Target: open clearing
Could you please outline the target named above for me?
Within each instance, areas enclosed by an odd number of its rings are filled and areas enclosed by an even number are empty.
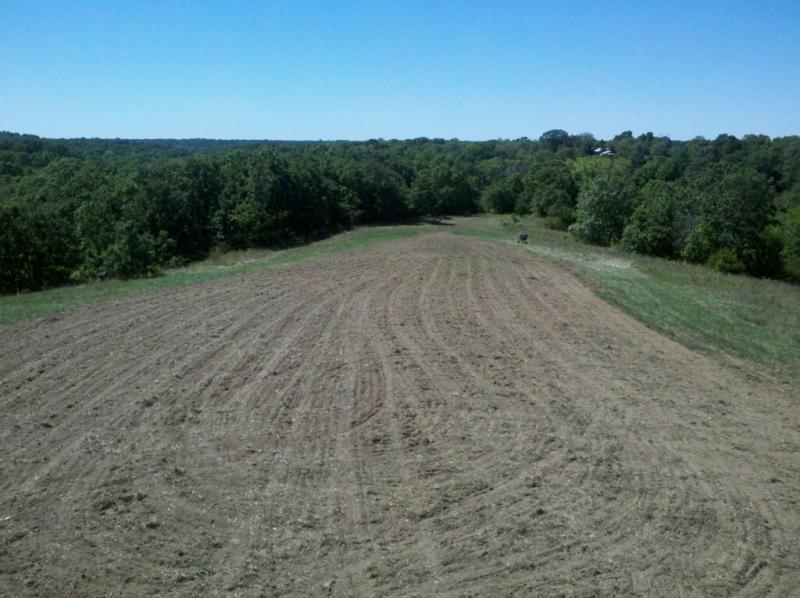
[[[562,267],[511,247],[435,231],[281,269],[252,271],[203,284],[168,289],[4,327],[0,349],[0,594],[15,595],[483,595],[790,595],[800,586],[800,397],[796,388],[754,365],[696,353],[662,336],[602,301]]]

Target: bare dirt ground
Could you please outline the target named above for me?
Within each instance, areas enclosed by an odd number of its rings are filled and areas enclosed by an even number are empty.
[[[162,291],[3,329],[0,350],[0,595],[20,595],[453,595],[796,595],[800,586],[800,404],[797,389],[752,367],[704,356],[673,343],[601,301],[571,275],[512,247],[439,233],[389,243],[289,269],[258,271],[209,284]]]

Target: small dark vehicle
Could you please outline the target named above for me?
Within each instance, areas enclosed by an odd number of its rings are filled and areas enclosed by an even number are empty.
[[[528,234],[526,233],[520,233],[517,242],[520,243],[527,244],[528,242]]]

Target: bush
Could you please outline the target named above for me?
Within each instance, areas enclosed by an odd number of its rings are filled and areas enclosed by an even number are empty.
[[[722,248],[711,255],[707,261],[707,265],[712,268],[719,271],[735,274],[740,274],[746,271],[745,265],[737,256],[734,251],[728,248]]]
[[[565,230],[575,222],[575,200],[563,191],[553,191],[552,199],[547,209],[547,215],[548,219],[558,219],[559,221],[557,228]]]
[[[128,278],[153,275],[159,272],[162,267],[167,261],[174,242],[162,231],[157,237],[146,231],[138,230],[136,225],[130,222],[123,221],[114,224],[112,241],[102,248],[87,255],[82,266],[72,273],[71,279],[77,283],[95,279]]]

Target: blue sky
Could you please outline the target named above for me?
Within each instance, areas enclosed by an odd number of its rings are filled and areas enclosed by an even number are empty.
[[[307,139],[409,138],[419,136],[471,139],[538,137],[545,129],[560,128],[607,138],[624,130],[665,134],[682,139],[728,133],[800,134],[800,0],[631,2],[437,1],[261,1],[48,2],[0,0],[0,129],[56,137],[177,137]]]

